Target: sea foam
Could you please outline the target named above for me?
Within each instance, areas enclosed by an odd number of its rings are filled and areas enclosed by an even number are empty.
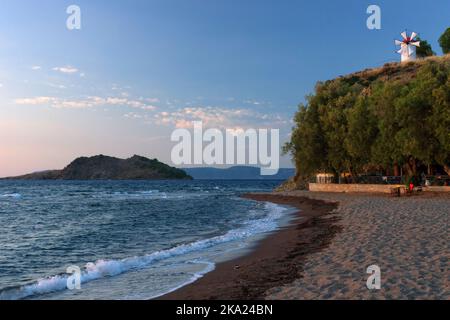
[[[116,276],[128,271],[142,269],[158,261],[206,249],[221,244],[233,241],[242,240],[258,234],[273,231],[278,227],[278,221],[284,214],[287,208],[271,203],[265,203],[266,209],[269,213],[263,218],[247,221],[242,227],[228,231],[226,234],[214,237],[176,246],[172,248],[155,252],[141,256],[131,257],[119,260],[99,260],[94,263],[90,262],[85,265],[81,275],[81,284],[101,278]],[[5,289],[0,292],[0,300],[14,300],[59,291],[65,290],[69,274],[61,274],[46,278],[40,279],[34,283],[18,287]],[[204,271],[196,274],[188,281],[181,286],[188,284],[196,280],[214,268],[214,264],[210,262],[205,262],[208,266]]]
[[[19,193],[8,193],[0,195],[0,197],[9,198],[20,198],[23,196]]]

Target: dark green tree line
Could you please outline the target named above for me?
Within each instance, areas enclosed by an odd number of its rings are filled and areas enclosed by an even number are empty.
[[[299,175],[305,177],[319,172],[348,173],[355,175],[373,172],[383,172],[390,175],[398,175],[401,167],[406,175],[413,176],[418,174],[418,166],[431,168],[436,167],[444,168],[450,175],[450,58],[433,58],[422,62],[407,65],[387,66],[381,70],[364,72],[318,84],[313,95],[309,96],[305,105],[301,105],[295,117],[295,124],[290,142],[285,145],[284,152],[292,154]]]

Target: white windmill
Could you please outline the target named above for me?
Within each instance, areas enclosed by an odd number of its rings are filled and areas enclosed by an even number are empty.
[[[395,44],[401,47],[399,51],[397,51],[401,56],[401,61],[403,62],[412,61],[416,60],[416,47],[420,47],[420,41],[417,41],[413,40],[417,37],[417,33],[413,32],[412,33],[410,37],[408,37],[406,31],[405,31],[401,33],[401,34],[403,41],[395,40]]]

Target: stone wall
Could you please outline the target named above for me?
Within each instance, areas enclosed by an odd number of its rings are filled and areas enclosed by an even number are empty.
[[[432,186],[424,188],[424,191],[441,192],[450,192],[450,186]]]
[[[309,183],[309,190],[315,192],[333,192],[356,193],[358,192],[363,193],[390,193],[392,188],[400,187],[402,192],[404,191],[404,185],[390,185],[368,184],[325,184]],[[450,192],[450,186],[436,187],[427,187],[423,188],[424,191],[433,192]]]

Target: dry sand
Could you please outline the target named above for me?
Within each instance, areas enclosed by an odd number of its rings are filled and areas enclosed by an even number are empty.
[[[284,193],[293,196],[304,196],[331,201],[339,201],[340,205],[335,214],[340,216],[338,225],[342,226],[342,231],[336,235],[330,245],[319,252],[311,253],[303,267],[303,272],[301,278],[288,285],[271,289],[266,292],[268,299],[446,299],[450,298],[448,261],[449,255],[449,236],[450,196],[444,194],[438,195],[426,194],[410,197],[393,198],[384,196],[297,192]],[[381,268],[381,290],[368,290],[366,286],[367,277],[366,268],[374,263]]]

